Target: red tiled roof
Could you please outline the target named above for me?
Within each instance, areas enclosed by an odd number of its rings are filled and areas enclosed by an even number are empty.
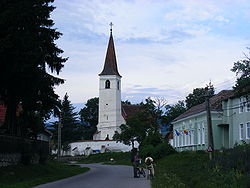
[[[109,40],[108,47],[105,60],[103,71],[98,75],[116,75],[121,77],[121,76],[118,71],[116,57],[114,44],[113,39],[112,33],[111,32]]]
[[[222,101],[232,97],[234,96],[234,91],[232,90],[223,90],[216,95],[210,98],[210,109],[213,110],[222,110]],[[204,111],[206,111],[206,106],[205,101],[204,103],[194,106],[179,116],[175,119],[173,120],[176,121],[182,119],[195,114],[200,113]]]
[[[7,108],[2,104],[0,104],[0,126],[4,123],[6,114],[6,110]]]
[[[135,112],[136,113],[144,110],[141,108],[141,105],[132,105],[122,104],[122,115],[124,118],[125,119],[126,119],[133,116],[134,114],[135,116]]]

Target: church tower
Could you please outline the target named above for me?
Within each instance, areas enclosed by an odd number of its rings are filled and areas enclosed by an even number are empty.
[[[112,33],[112,22],[111,25],[110,34],[106,56],[103,70],[99,75],[99,115],[98,119],[97,132],[92,139],[97,140],[106,140],[110,139],[111,140],[115,132],[116,131],[120,132],[120,125],[126,122],[124,119],[121,112],[121,76],[118,71],[114,43]]]

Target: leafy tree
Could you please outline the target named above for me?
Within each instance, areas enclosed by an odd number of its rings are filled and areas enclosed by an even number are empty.
[[[172,122],[173,120],[186,111],[185,102],[183,101],[178,101],[176,104],[172,105],[168,105],[164,108],[166,108],[166,110],[164,118],[166,124],[168,124]]]
[[[146,98],[145,103],[140,103],[141,109],[142,110],[136,113],[132,116],[130,118],[126,119],[126,123],[125,125],[121,125],[121,131],[119,134],[117,131],[113,137],[114,141],[115,140],[123,142],[123,143],[128,145],[132,144],[132,147],[134,147],[134,141],[136,141],[140,144],[142,143],[149,134],[154,134],[154,133],[159,131],[159,119],[161,118],[162,112],[161,108],[158,108],[158,106],[156,106],[156,102],[150,98]]]
[[[235,72],[238,77],[236,83],[234,87],[234,89],[238,95],[244,95],[250,93],[250,58],[246,55],[245,54],[245,59],[235,62],[233,68],[232,67],[231,71]],[[250,49],[249,47],[248,49]]]
[[[143,112],[137,112],[137,113],[126,120],[126,124],[121,125],[121,131],[119,134],[117,131],[113,137],[114,140],[123,142],[123,143],[128,145],[132,144],[132,147],[134,147],[134,141],[137,141],[140,145],[144,139],[145,139],[149,132],[153,132],[154,131],[154,127],[150,124],[150,118],[147,113]]]
[[[205,102],[205,98],[206,92],[205,88],[195,88],[194,90],[193,88],[193,93],[191,93],[187,96],[185,101],[186,103],[186,108],[189,109],[192,107],[202,103]],[[212,94],[211,92],[212,96],[214,93],[214,89],[212,89]]]
[[[96,131],[97,129],[96,127],[98,123],[99,98],[96,97],[94,98],[89,99],[85,105],[85,107],[81,109],[79,113],[80,117],[81,120],[83,124],[87,124],[84,128],[84,139],[93,139],[93,135]]]
[[[53,86],[61,84],[65,81],[49,73],[55,73],[58,75],[67,59],[60,56],[63,51],[53,42],[60,37],[61,33],[52,28],[54,24],[52,19],[50,19],[50,15],[54,8],[51,4],[54,0],[5,0],[0,2],[0,43],[0,56],[1,60],[0,67],[0,81],[1,85],[0,92],[0,100],[4,101],[5,105],[7,106],[6,125],[7,129],[10,134],[16,134],[21,135],[20,131],[21,127],[18,128],[16,122],[16,110],[19,104],[22,108],[23,114],[26,118],[22,119],[29,122],[30,113],[36,116],[38,115],[43,118],[54,109],[58,108],[58,95],[55,94]]]
[[[122,101],[122,104],[131,105],[131,102],[127,100],[126,101]]]
[[[140,148],[146,145],[153,145],[154,147],[163,142],[162,135],[158,132],[149,132],[147,136],[146,138],[145,136],[145,138],[140,146]]]
[[[148,117],[147,121],[154,129],[154,131],[158,131],[159,129],[159,122],[162,118],[163,111],[162,110],[162,106],[159,106],[159,103],[156,102],[156,100],[152,100],[149,96],[149,98],[145,99],[145,103],[141,103],[140,105],[141,105],[144,112]]]

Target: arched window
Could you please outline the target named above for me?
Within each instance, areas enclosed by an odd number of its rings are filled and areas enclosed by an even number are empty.
[[[120,82],[118,80],[117,82],[117,87],[118,91],[120,87]]]
[[[110,81],[108,80],[106,80],[105,85],[105,89],[109,89],[110,87]]]

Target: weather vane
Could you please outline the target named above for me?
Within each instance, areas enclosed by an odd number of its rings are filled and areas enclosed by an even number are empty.
[[[110,31],[112,34],[112,26],[114,25],[111,21],[109,25],[110,25]]]

